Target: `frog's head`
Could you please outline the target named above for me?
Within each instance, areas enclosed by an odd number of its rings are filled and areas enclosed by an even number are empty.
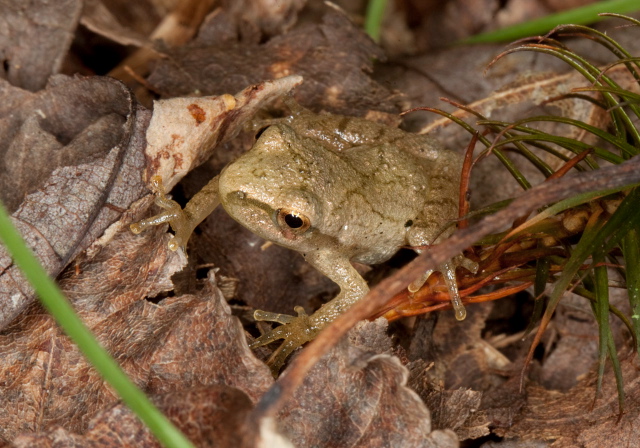
[[[314,162],[300,145],[300,137],[291,132],[287,125],[273,125],[264,131],[252,149],[224,169],[219,178],[219,194],[222,205],[232,218],[259,236],[283,246],[303,251],[317,228],[314,224],[322,222],[322,204],[315,189],[316,177]]]

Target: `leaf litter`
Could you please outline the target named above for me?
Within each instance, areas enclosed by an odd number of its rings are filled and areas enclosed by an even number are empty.
[[[160,56],[146,83],[165,98],[148,111],[117,81],[102,77],[73,78],[57,74],[78,21],[100,34],[121,18],[115,5],[91,1],[82,14],[65,15],[66,29],[25,29],[58,46],[42,57],[36,44],[24,50],[15,43],[16,34],[4,34],[10,70],[0,85],[0,118],[3,201],[11,206],[16,224],[92,330],[134,380],[197,446],[256,446],[271,437],[285,437],[298,446],[458,446],[458,440],[481,439],[490,433],[517,440],[546,440],[554,446],[622,446],[634,439],[638,408],[632,404],[617,424],[615,389],[611,376],[591,413],[584,413],[593,398],[595,380],[588,364],[570,374],[587,376],[560,392],[532,383],[520,394],[518,379],[527,344],[519,342],[499,351],[491,344],[492,324],[522,317],[524,310],[499,304],[473,307],[463,328],[446,314],[393,328],[394,340],[380,321],[362,324],[311,369],[294,395],[277,410],[274,427],[269,419],[256,420],[255,406],[275,384],[267,368],[249,351],[236,306],[229,307],[217,286],[227,272],[207,271],[191,294],[178,293],[175,274],[188,263],[181,254],[167,251],[164,228],[132,236],[125,226],[140,217],[152,201],[144,181],[161,172],[174,184],[190,172],[201,173],[190,181],[196,185],[217,162],[204,162],[211,156],[225,158],[221,151],[243,151],[251,144],[251,132],[243,128],[260,109],[278,110],[277,98],[294,88],[297,100],[310,108],[363,116],[394,125],[399,109],[419,105],[373,77],[373,58],[383,60],[384,54],[344,14],[329,9],[319,23],[295,23],[303,2],[291,2],[281,15],[259,24],[250,10],[217,9],[207,16],[193,41],[175,48],[154,47]],[[0,446],[158,446],[152,436],[123,405],[39,306],[6,254],[1,254],[0,289],[0,402]],[[286,290],[293,278],[308,289],[306,306],[324,287],[298,263],[294,264],[289,253],[274,247],[264,250],[262,264],[240,255],[253,268],[240,281],[259,280],[258,272],[267,271],[274,280],[270,287],[252,286],[261,308],[290,310],[291,304],[269,304],[269,300],[297,294],[297,284]],[[629,403],[637,403],[637,368],[630,356],[623,363]],[[211,224],[205,221],[192,255],[218,250],[217,242],[208,250],[202,242],[211,241]],[[114,32],[114,41],[148,46],[137,32]],[[232,246],[223,253],[228,260],[240,253]],[[45,10],[36,5],[37,13],[59,14],[62,9]],[[232,304],[249,294],[239,287]],[[230,239],[238,233],[231,228],[218,239]],[[540,371],[553,378],[553,366],[546,365]],[[199,266],[190,260],[194,277]],[[273,294],[279,285],[284,294]],[[239,273],[243,262],[235,261]]]

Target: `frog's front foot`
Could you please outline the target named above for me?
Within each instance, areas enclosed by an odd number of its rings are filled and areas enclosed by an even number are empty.
[[[284,339],[284,341],[273,353],[267,362],[274,374],[278,373],[288,356],[297,348],[301,346],[305,343],[314,339],[321,330],[319,326],[314,323],[313,316],[309,316],[302,307],[298,306],[294,308],[298,316],[292,316],[267,312],[258,310],[254,312],[254,318],[258,321],[267,321],[280,323],[282,325],[271,330],[258,338],[250,344],[250,348],[260,347],[280,339]]]
[[[184,211],[178,203],[166,196],[161,177],[155,175],[151,180],[151,189],[156,195],[155,204],[164,209],[164,211],[152,217],[137,222],[130,225],[130,228],[133,233],[138,234],[148,227],[155,226],[168,222],[175,232],[174,236],[168,244],[169,249],[173,251],[185,246],[193,229],[188,224],[189,220]]]
[[[466,318],[466,310],[463,304],[459,293],[455,271],[458,266],[463,267],[475,274],[478,270],[478,264],[462,255],[458,255],[451,260],[440,265],[434,270],[428,270],[422,276],[411,283],[408,287],[409,292],[414,293],[418,291],[424,284],[433,272],[438,271],[442,273],[449,292],[450,300],[457,320],[461,321]]]

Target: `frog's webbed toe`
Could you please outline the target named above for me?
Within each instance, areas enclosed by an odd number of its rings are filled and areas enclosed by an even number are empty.
[[[414,293],[418,291],[424,284],[433,272],[438,271],[442,273],[449,292],[450,299],[456,319],[462,322],[466,317],[466,310],[463,304],[459,293],[455,271],[458,266],[463,267],[475,274],[478,269],[478,264],[462,255],[458,255],[452,259],[440,265],[434,270],[428,270],[422,276],[411,283],[408,287],[409,292]]]
[[[285,340],[273,353],[267,362],[274,374],[277,374],[290,354],[297,348],[301,346],[305,343],[314,339],[321,329],[313,324],[312,316],[309,316],[302,307],[298,306],[294,308],[298,316],[292,316],[273,313],[257,310],[254,314],[254,318],[259,321],[269,321],[283,324],[275,328],[261,336],[250,344],[250,348],[254,348],[266,345],[272,342],[281,339]]]

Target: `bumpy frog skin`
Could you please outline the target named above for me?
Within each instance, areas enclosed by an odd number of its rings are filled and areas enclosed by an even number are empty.
[[[308,262],[340,286],[340,294],[309,317],[297,306],[298,317],[256,311],[256,319],[275,321],[284,324],[257,339],[252,346],[260,346],[279,339],[286,340],[269,360],[273,369],[277,371],[293,350],[309,340],[368,292],[367,284],[350,262],[373,264],[387,260],[402,246],[428,246],[450,235],[452,230],[442,232],[446,224],[457,218],[461,157],[443,147],[430,136],[412,134],[362,119],[335,115],[316,115],[293,103],[293,116],[275,121],[262,132],[251,150],[229,165],[187,204],[184,210],[175,202],[165,197],[160,180],[155,177],[156,203],[166,210],[159,215],[132,225],[132,230],[137,233],[146,227],[169,221],[176,234],[169,244],[173,250],[185,245],[193,229],[220,204],[236,221],[263,238],[301,253]],[[457,319],[464,319],[466,312],[460,300],[455,279],[455,266],[459,261],[440,266],[448,285]],[[428,272],[409,287],[412,292],[418,290],[432,272]],[[474,267],[463,259],[465,267]]]

